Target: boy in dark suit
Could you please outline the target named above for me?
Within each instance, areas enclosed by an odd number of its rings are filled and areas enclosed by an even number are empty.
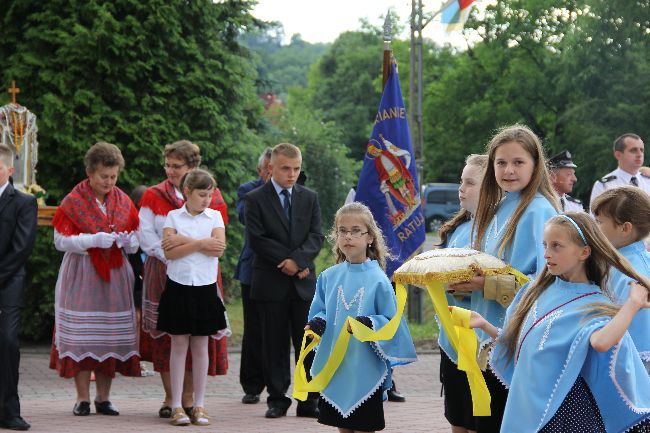
[[[27,430],[31,427],[20,415],[20,406],[18,394],[19,355],[19,336],[20,311],[24,304],[24,280],[25,274],[24,265],[33,249],[37,231],[37,203],[34,197],[16,190],[9,181],[10,176],[14,173],[13,154],[10,148],[5,145],[0,145],[0,427],[13,430]]]
[[[246,209],[245,213],[246,229],[253,255],[251,298],[257,303],[261,324],[264,381],[268,391],[266,418],[284,417],[292,401],[286,395],[290,382],[290,338],[293,344],[296,358],[298,358],[308,312],[315,290],[316,278],[314,260],[320,251],[324,238],[322,233],[320,209],[316,193],[296,183],[301,170],[302,159],[300,150],[292,144],[282,143],[273,147],[270,164],[271,176],[270,181],[246,195]],[[317,394],[311,394],[307,401],[298,403],[297,416],[317,417]]]

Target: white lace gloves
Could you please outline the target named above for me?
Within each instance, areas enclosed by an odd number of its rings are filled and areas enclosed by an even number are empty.
[[[139,242],[135,232],[121,232],[119,233],[115,233],[116,241],[118,248],[124,248],[127,253],[131,254],[137,251],[139,247]]]
[[[128,255],[138,251],[139,245],[135,232],[110,233],[104,232],[100,232],[93,234],[82,234],[75,236],[64,236],[55,231],[54,237],[55,243],[55,247],[60,251],[66,251],[79,253],[83,253],[92,248],[110,248],[115,242],[118,248],[123,248]]]

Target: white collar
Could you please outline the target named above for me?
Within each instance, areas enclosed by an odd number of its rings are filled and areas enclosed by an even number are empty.
[[[626,183],[630,183],[631,178],[634,177],[639,178],[639,172],[635,173],[637,174],[632,174],[626,171],[619,167],[612,173],[617,176],[617,178],[624,180]]]
[[[282,190],[286,189],[288,190],[290,195],[292,195],[293,186],[289,188],[284,188],[277,183],[272,177],[271,179],[271,181],[277,194],[280,195]]]
[[[186,203],[179,209],[181,209],[181,213],[184,213],[189,216],[193,218],[197,218],[198,217],[203,216],[207,217],[211,219],[215,217],[214,216],[211,212],[207,211],[211,208],[207,208],[202,212],[196,215],[192,215],[188,210],[186,205],[188,204]]]
[[[0,186],[0,196],[2,196],[2,195],[8,186],[10,182],[7,180],[4,185]]]

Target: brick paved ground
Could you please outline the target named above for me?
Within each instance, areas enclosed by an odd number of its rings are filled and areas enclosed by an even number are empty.
[[[75,397],[73,381],[59,378],[54,371],[48,369],[48,355],[45,348],[29,348],[23,351],[21,362],[20,390],[23,416],[31,423],[33,432],[61,433],[76,432],[90,433],[109,432],[156,432],[179,431],[179,427],[174,427],[156,416],[162,400],[160,377],[127,378],[119,376],[114,380],[111,399],[121,412],[119,418],[92,414],[88,417],[74,417],[71,412]],[[289,410],[289,417],[270,420],[264,418],[265,404],[245,405],[240,403],[242,392],[238,382],[239,353],[230,353],[229,358],[230,370],[228,375],[209,379],[206,406],[209,413],[214,416],[214,423],[208,427],[190,426],[180,430],[230,433],[247,432],[253,433],[298,432],[320,433],[337,431],[319,424],[314,420],[295,417],[295,403]],[[439,355],[435,353],[420,354],[418,362],[398,369],[396,375],[400,390],[407,396],[407,403],[385,403],[387,431],[405,433],[425,432],[429,433],[448,432],[450,428],[443,416],[443,403],[440,397],[439,371]]]

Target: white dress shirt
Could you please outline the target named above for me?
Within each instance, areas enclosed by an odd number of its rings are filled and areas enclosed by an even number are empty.
[[[6,181],[4,185],[0,186],[0,198],[4,192],[9,184],[9,181]]]
[[[628,185],[632,185],[630,180],[633,176],[637,178],[638,186],[650,195],[650,178],[644,176],[639,173],[633,175],[619,168],[616,169],[594,183],[590,199],[590,207],[595,198],[607,189]],[[614,176],[616,177],[602,183],[602,181]]]
[[[194,252],[180,258],[168,260],[167,269],[167,276],[177,283],[190,286],[199,286],[211,284],[217,282],[218,266],[218,258],[209,256],[199,252]],[[168,213],[164,228],[174,228],[178,234],[195,239],[203,239],[211,237],[213,229],[225,227],[222,217],[219,211],[208,208],[199,214],[194,216],[187,211],[186,205],[179,209],[173,210]]]
[[[284,208],[284,202],[285,198],[281,193],[282,190],[287,189],[289,193],[290,197],[292,197],[292,193],[293,187],[289,188],[284,188],[277,183],[271,178],[272,185],[274,186],[276,193],[280,199],[280,203]]]

